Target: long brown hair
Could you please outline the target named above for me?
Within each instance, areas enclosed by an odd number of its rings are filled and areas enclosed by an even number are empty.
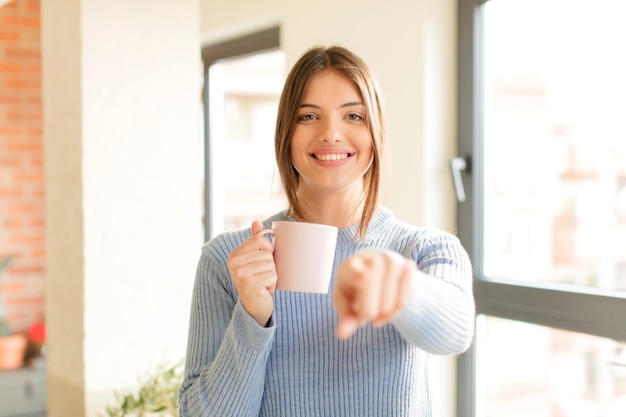
[[[306,51],[294,65],[287,77],[279,102],[275,136],[275,151],[277,163],[284,191],[287,197],[292,214],[305,220],[302,204],[297,197],[299,175],[291,161],[291,138],[304,92],[312,76],[324,70],[333,70],[344,76],[355,84],[360,93],[367,112],[366,122],[373,140],[373,160],[368,171],[364,174],[364,205],[358,232],[359,238],[364,239],[370,221],[378,203],[378,198],[380,183],[382,154],[386,138],[382,98],[376,78],[364,61],[352,52],[341,46],[315,47]]]

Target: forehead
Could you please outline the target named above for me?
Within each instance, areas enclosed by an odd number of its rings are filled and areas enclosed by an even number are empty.
[[[307,101],[313,99],[324,99],[331,98],[357,100],[361,101],[362,97],[358,86],[351,80],[339,72],[331,69],[325,69],[313,75],[308,82],[303,93],[303,101]]]

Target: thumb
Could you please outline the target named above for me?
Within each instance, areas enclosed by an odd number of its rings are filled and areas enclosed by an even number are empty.
[[[255,235],[262,231],[264,228],[263,224],[259,221],[254,221],[252,224],[251,229],[252,235]]]

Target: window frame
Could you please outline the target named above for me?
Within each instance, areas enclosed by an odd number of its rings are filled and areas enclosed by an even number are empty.
[[[483,260],[483,194],[484,156],[482,139],[484,110],[482,93],[483,89],[483,7],[486,2],[499,0],[457,0],[457,31],[458,130],[458,154],[471,159],[471,172],[462,175],[467,201],[457,203],[457,220],[458,236],[471,257],[475,274],[474,289],[478,314],[525,322],[618,340],[626,341],[626,291],[605,289],[567,284],[526,282],[491,278],[484,275]],[[476,345],[481,343],[476,336],[472,347],[457,359],[457,417],[483,417],[476,415],[477,394],[476,379]]]

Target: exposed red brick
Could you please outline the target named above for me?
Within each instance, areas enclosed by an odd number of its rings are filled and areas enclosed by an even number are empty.
[[[13,45],[6,48],[5,52],[6,58],[21,58],[40,59],[40,48],[34,47],[27,45]]]
[[[21,202],[20,202],[9,205],[7,212],[10,214],[31,213],[38,212],[42,207],[38,204],[28,204]]]
[[[44,298],[41,296],[37,297],[31,297],[19,298],[15,299],[15,304],[23,304],[21,305],[28,304],[39,304],[44,302]]]
[[[20,156],[13,153],[9,155],[5,147],[0,147],[2,149],[0,157],[0,170],[2,171],[6,170],[6,171],[10,170],[15,169],[23,165],[22,159]],[[9,184],[0,183],[2,188],[13,188],[15,185]]]
[[[5,42],[7,41],[16,42],[20,41],[21,38],[19,30],[16,30],[12,28],[7,28],[3,27],[0,31],[0,42]]]
[[[42,121],[42,114],[41,109],[37,109],[31,112],[22,110],[23,111],[17,110],[11,110],[7,112],[6,119],[8,122],[19,121]]]
[[[38,229],[41,228],[43,228],[45,225],[45,221],[43,216],[39,218],[33,216],[30,220],[30,226],[31,226]]]
[[[6,126],[0,126],[0,135],[4,135],[6,137],[14,137],[18,136],[22,134],[24,130],[18,127],[11,127],[4,125]]]
[[[7,150],[11,151],[24,152],[29,152],[27,151],[36,152],[42,152],[43,148],[43,144],[41,142],[23,141],[15,141],[7,144]],[[22,133],[22,130],[19,130],[20,134]]]
[[[18,199],[22,197],[23,196],[23,192],[22,188],[19,188],[15,186],[13,187],[4,187],[0,188],[0,198],[1,198],[6,201],[6,200],[13,199]],[[9,225],[10,220],[4,223]]]
[[[37,76],[38,80],[40,78],[42,69],[41,66],[40,62],[30,62],[23,65],[21,65],[21,71],[26,74],[33,76]]]
[[[24,283],[17,281],[7,281],[0,285],[0,290],[3,294],[7,295],[12,292],[19,292],[23,291],[25,286]]]
[[[29,12],[34,13],[38,16],[39,16],[40,12],[40,1],[38,0],[27,0],[22,2],[22,7],[26,9],[25,10]]]
[[[39,16],[33,15],[29,16],[25,14],[8,13],[0,17],[0,24],[4,27],[12,27],[10,26],[18,27],[22,29],[27,28],[40,28],[40,20]]]
[[[0,226],[6,232],[10,232],[11,230],[9,229],[20,229],[24,227],[26,223],[25,221],[18,219],[12,217],[12,218],[9,219],[3,222]],[[0,196],[2,196],[3,195],[0,189]]]
[[[32,275],[40,275],[44,270],[45,269],[41,266],[37,267],[19,267],[13,268],[12,273],[12,274],[17,275],[23,274]]]
[[[45,238],[42,127],[40,17],[40,0],[14,0],[0,8],[0,260],[8,254],[15,255],[13,263],[0,279],[0,283],[8,321],[14,330],[26,329],[29,325],[44,318],[45,304],[44,284],[45,280]]]
[[[14,62],[6,62],[0,61],[0,74],[19,74],[24,68],[24,66],[18,63]],[[3,33],[0,29],[0,43],[2,40],[2,33]]]
[[[38,91],[41,90],[41,84],[40,80],[36,79],[28,79],[22,78],[20,79],[9,79],[4,83],[6,88],[11,89],[27,90],[29,89]]]
[[[4,89],[0,89],[0,106],[13,105],[18,105],[22,103],[22,98],[19,92],[13,91],[8,91]]]
[[[30,164],[35,167],[39,168],[43,167],[44,161],[43,155],[35,155],[30,158]]]
[[[18,173],[14,174],[13,179],[15,182],[24,183],[31,182],[38,183],[42,183],[44,180],[43,173],[41,172],[34,172],[30,173]]]

